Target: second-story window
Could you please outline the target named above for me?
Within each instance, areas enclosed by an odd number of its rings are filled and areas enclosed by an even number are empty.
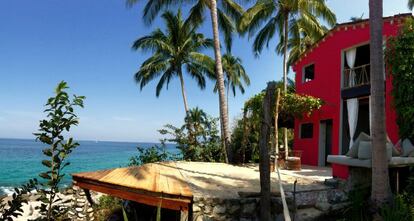
[[[315,75],[315,66],[316,65],[312,64],[310,65],[309,65],[305,67],[304,66],[303,75],[303,82],[308,82],[313,80]]]

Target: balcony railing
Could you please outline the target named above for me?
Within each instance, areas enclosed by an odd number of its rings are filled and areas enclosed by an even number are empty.
[[[357,87],[370,84],[370,67],[369,63],[364,65],[359,66],[352,68],[345,68],[344,70],[344,74],[343,89]]]

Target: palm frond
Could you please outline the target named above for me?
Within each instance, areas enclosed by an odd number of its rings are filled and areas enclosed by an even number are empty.
[[[226,48],[227,51],[231,51],[232,43],[233,32],[235,31],[235,25],[231,18],[232,17],[227,16],[223,11],[219,9],[218,12],[218,19],[219,27],[222,32],[224,35],[224,40]]]

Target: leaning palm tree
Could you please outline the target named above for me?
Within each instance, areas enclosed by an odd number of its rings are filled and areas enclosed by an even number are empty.
[[[207,9],[209,10],[212,24],[214,53],[215,59],[215,70],[218,87],[219,95],[220,119],[224,144],[224,149],[226,149],[225,159],[228,163],[232,158],[232,153],[230,145],[230,133],[228,115],[228,108],[225,93],[225,89],[219,36],[219,27],[220,27],[225,37],[225,41],[228,48],[230,47],[232,39],[232,35],[235,30],[235,20],[238,20],[243,12],[242,7],[232,0],[221,0],[220,3],[221,7],[218,9],[216,0],[196,0],[189,3],[195,3],[191,6],[189,19],[193,22],[198,24],[203,21],[204,14]],[[183,2],[180,0],[171,0],[167,1],[161,0],[150,0],[145,4],[143,16],[146,22],[151,23],[160,11],[171,6],[175,5],[181,6]],[[138,0],[127,0],[127,4],[131,6],[138,2]]]
[[[200,52],[204,49],[212,47],[212,40],[204,37],[203,34],[195,32],[199,26],[192,23],[187,20],[183,21],[180,9],[176,15],[168,11],[163,13],[162,17],[166,25],[165,33],[161,29],[157,29],[147,36],[142,37],[136,40],[132,47],[135,50],[152,51],[151,57],[144,61],[135,75],[135,80],[140,86],[141,91],[153,79],[160,78],[156,87],[156,96],[158,97],[165,84],[167,87],[172,78],[178,77],[181,85],[181,91],[183,99],[185,112],[187,113],[189,109],[188,106],[183,75],[186,73],[193,78],[201,89],[204,89],[206,84],[205,75],[210,71],[209,67],[204,63],[211,63],[213,59]]]
[[[330,27],[336,23],[336,17],[333,12],[329,9],[324,0],[257,0],[255,4],[243,14],[239,23],[238,28],[243,33],[248,33],[249,37],[256,36],[253,45],[253,50],[256,55],[260,54],[264,47],[269,45],[270,41],[275,35],[277,33],[283,37],[283,79],[284,85],[283,92],[286,93],[287,89],[288,55],[289,29],[294,30],[293,26],[300,24],[300,28],[306,28],[312,36],[322,36],[326,30],[319,20],[320,19],[324,20]],[[285,127],[284,132],[284,145],[286,150],[288,149],[287,140],[287,130]]]

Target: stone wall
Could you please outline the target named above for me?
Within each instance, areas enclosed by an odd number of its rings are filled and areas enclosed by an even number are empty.
[[[193,204],[193,221],[208,221],[212,220],[223,221],[231,221],[235,220],[246,221],[253,221],[259,220],[259,211],[260,202],[259,198],[243,198],[231,199],[209,198],[195,197]],[[272,216],[275,217],[279,216],[282,212],[282,202],[280,197],[271,197],[272,204],[271,209]],[[289,197],[288,203],[291,208],[293,208],[292,200]]]
[[[300,191],[295,194],[295,201],[291,192],[287,192],[287,203],[291,214],[291,218],[295,216],[295,220],[317,220],[330,214],[334,214],[343,209],[347,204],[347,195],[343,183],[335,188],[330,188],[308,191]],[[260,220],[260,200],[258,197],[229,199],[213,198],[195,197],[193,203],[193,221],[247,221],[256,221]],[[282,202],[280,197],[272,197],[271,211],[273,218],[272,220],[283,220],[283,209]]]
[[[68,214],[71,220],[82,221],[93,221],[95,220],[94,216],[94,212],[93,208],[87,200],[85,192],[81,189],[75,186],[74,185],[71,191],[73,195],[72,202],[73,204],[70,211],[68,211]]]

